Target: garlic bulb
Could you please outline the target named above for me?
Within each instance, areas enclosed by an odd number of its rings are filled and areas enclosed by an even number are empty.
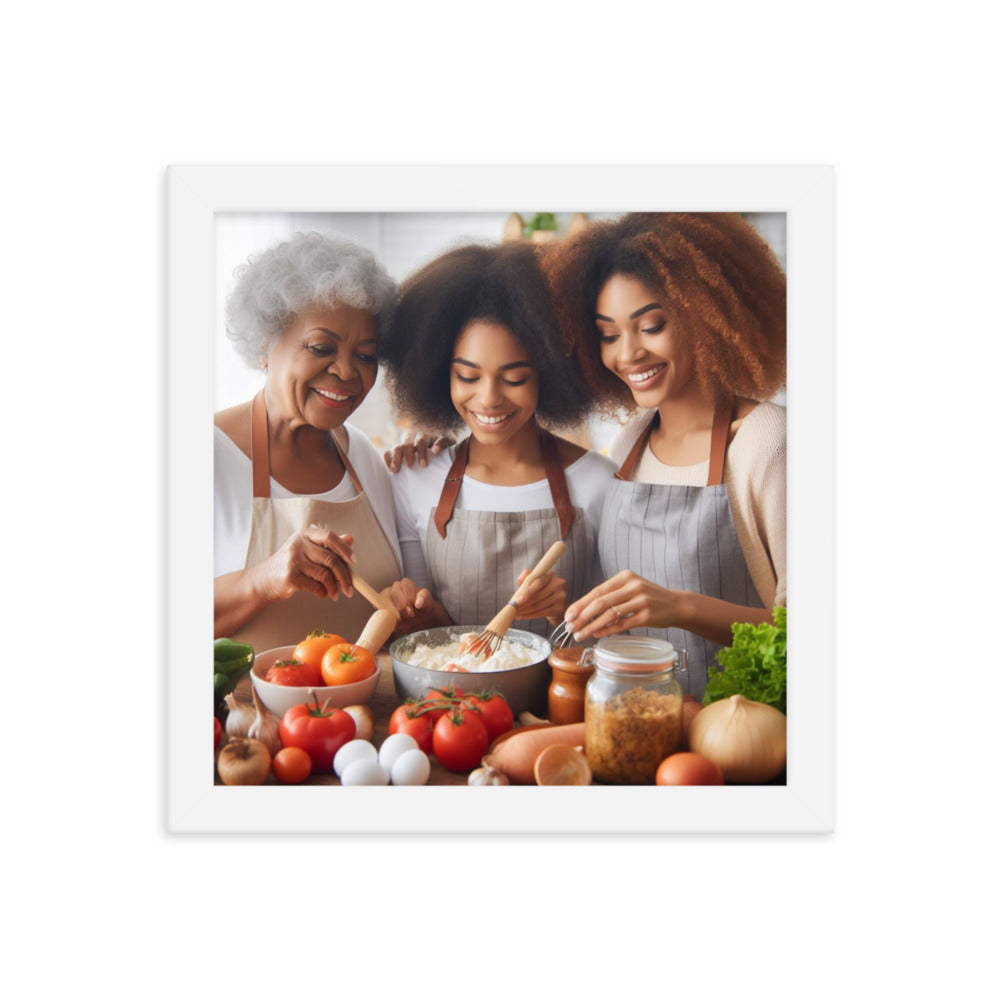
[[[471,786],[497,786],[510,784],[509,779],[501,772],[488,765],[483,766],[474,770],[469,774],[467,783]]]
[[[254,708],[244,702],[237,701],[234,694],[230,693],[225,696],[224,700],[228,710],[225,727],[228,738],[233,739],[246,738],[256,715]]]
[[[279,731],[280,720],[262,705],[255,686],[251,691],[254,705],[256,709],[256,716],[248,730],[248,737],[259,741],[266,746],[272,758],[280,750],[282,745],[280,740]]]
[[[756,783],[771,781],[785,768],[787,749],[786,728],[787,720],[784,714],[772,706],[749,700],[740,694],[704,706],[691,721],[689,733],[689,748],[715,762],[722,770],[726,781]]]

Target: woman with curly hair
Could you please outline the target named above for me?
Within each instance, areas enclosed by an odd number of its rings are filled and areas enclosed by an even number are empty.
[[[736,214],[651,213],[597,223],[547,252],[545,262],[567,344],[600,407],[609,412],[624,407],[635,415],[610,451],[619,467],[606,499],[598,542],[605,581],[567,608],[566,620],[579,642],[627,631],[663,637],[688,651],[687,687],[700,699],[717,649],[730,642],[733,623],[770,621],[773,605],[785,604],[785,410],[769,400],[784,386],[786,354],[786,281],[773,252],[746,221]]]
[[[237,271],[238,281],[227,303],[227,333],[246,363],[265,372],[264,388],[251,400],[215,414],[215,634],[249,642],[260,650],[293,643],[318,628],[356,639],[372,610],[352,589],[350,564],[375,587],[384,588],[402,575],[388,472],[374,444],[346,421],[366,397],[376,379],[381,328],[393,305],[397,285],[368,249],[342,237],[301,233],[253,257]]]
[[[396,309],[382,346],[388,384],[398,411],[419,426],[457,435],[466,425],[469,435],[420,466],[404,467],[391,478],[406,579],[386,591],[402,616],[401,631],[453,623],[479,627],[493,618],[553,542],[562,538],[568,547],[554,571],[527,585],[517,599],[519,626],[543,634],[563,616],[567,603],[597,583],[596,528],[613,468],[611,461],[552,433],[552,429],[578,424],[594,404],[577,370],[564,355],[548,288],[533,248],[529,244],[462,245],[434,259],[403,282]]]

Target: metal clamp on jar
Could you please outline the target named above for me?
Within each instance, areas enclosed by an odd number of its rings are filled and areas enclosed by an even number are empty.
[[[586,650],[580,660],[580,666],[594,665],[595,671],[587,683],[584,710],[585,734],[585,755],[597,781],[616,784],[654,784],[657,767],[664,758],[680,748],[682,740],[682,689],[674,673],[686,671],[686,651],[677,651],[668,641],[638,636],[620,635],[601,639],[594,648]]]

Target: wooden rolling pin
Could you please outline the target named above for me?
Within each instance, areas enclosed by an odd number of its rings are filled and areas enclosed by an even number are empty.
[[[394,611],[383,609],[378,609],[370,617],[356,643],[374,654],[379,652],[394,630],[398,619]]]

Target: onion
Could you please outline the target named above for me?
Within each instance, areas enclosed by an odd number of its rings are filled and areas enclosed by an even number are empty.
[[[374,734],[374,715],[372,709],[366,705],[358,704],[344,707],[343,711],[350,715],[355,720],[355,739],[371,741]]]
[[[726,781],[749,783],[768,782],[782,772],[786,763],[786,716],[774,707],[747,699],[739,693],[727,698],[707,705],[691,719],[689,738],[690,749],[716,763],[722,770]]]
[[[239,738],[228,741],[221,749],[216,763],[220,779],[227,785],[259,785],[264,783],[271,769],[271,754],[263,743],[254,739]]]

